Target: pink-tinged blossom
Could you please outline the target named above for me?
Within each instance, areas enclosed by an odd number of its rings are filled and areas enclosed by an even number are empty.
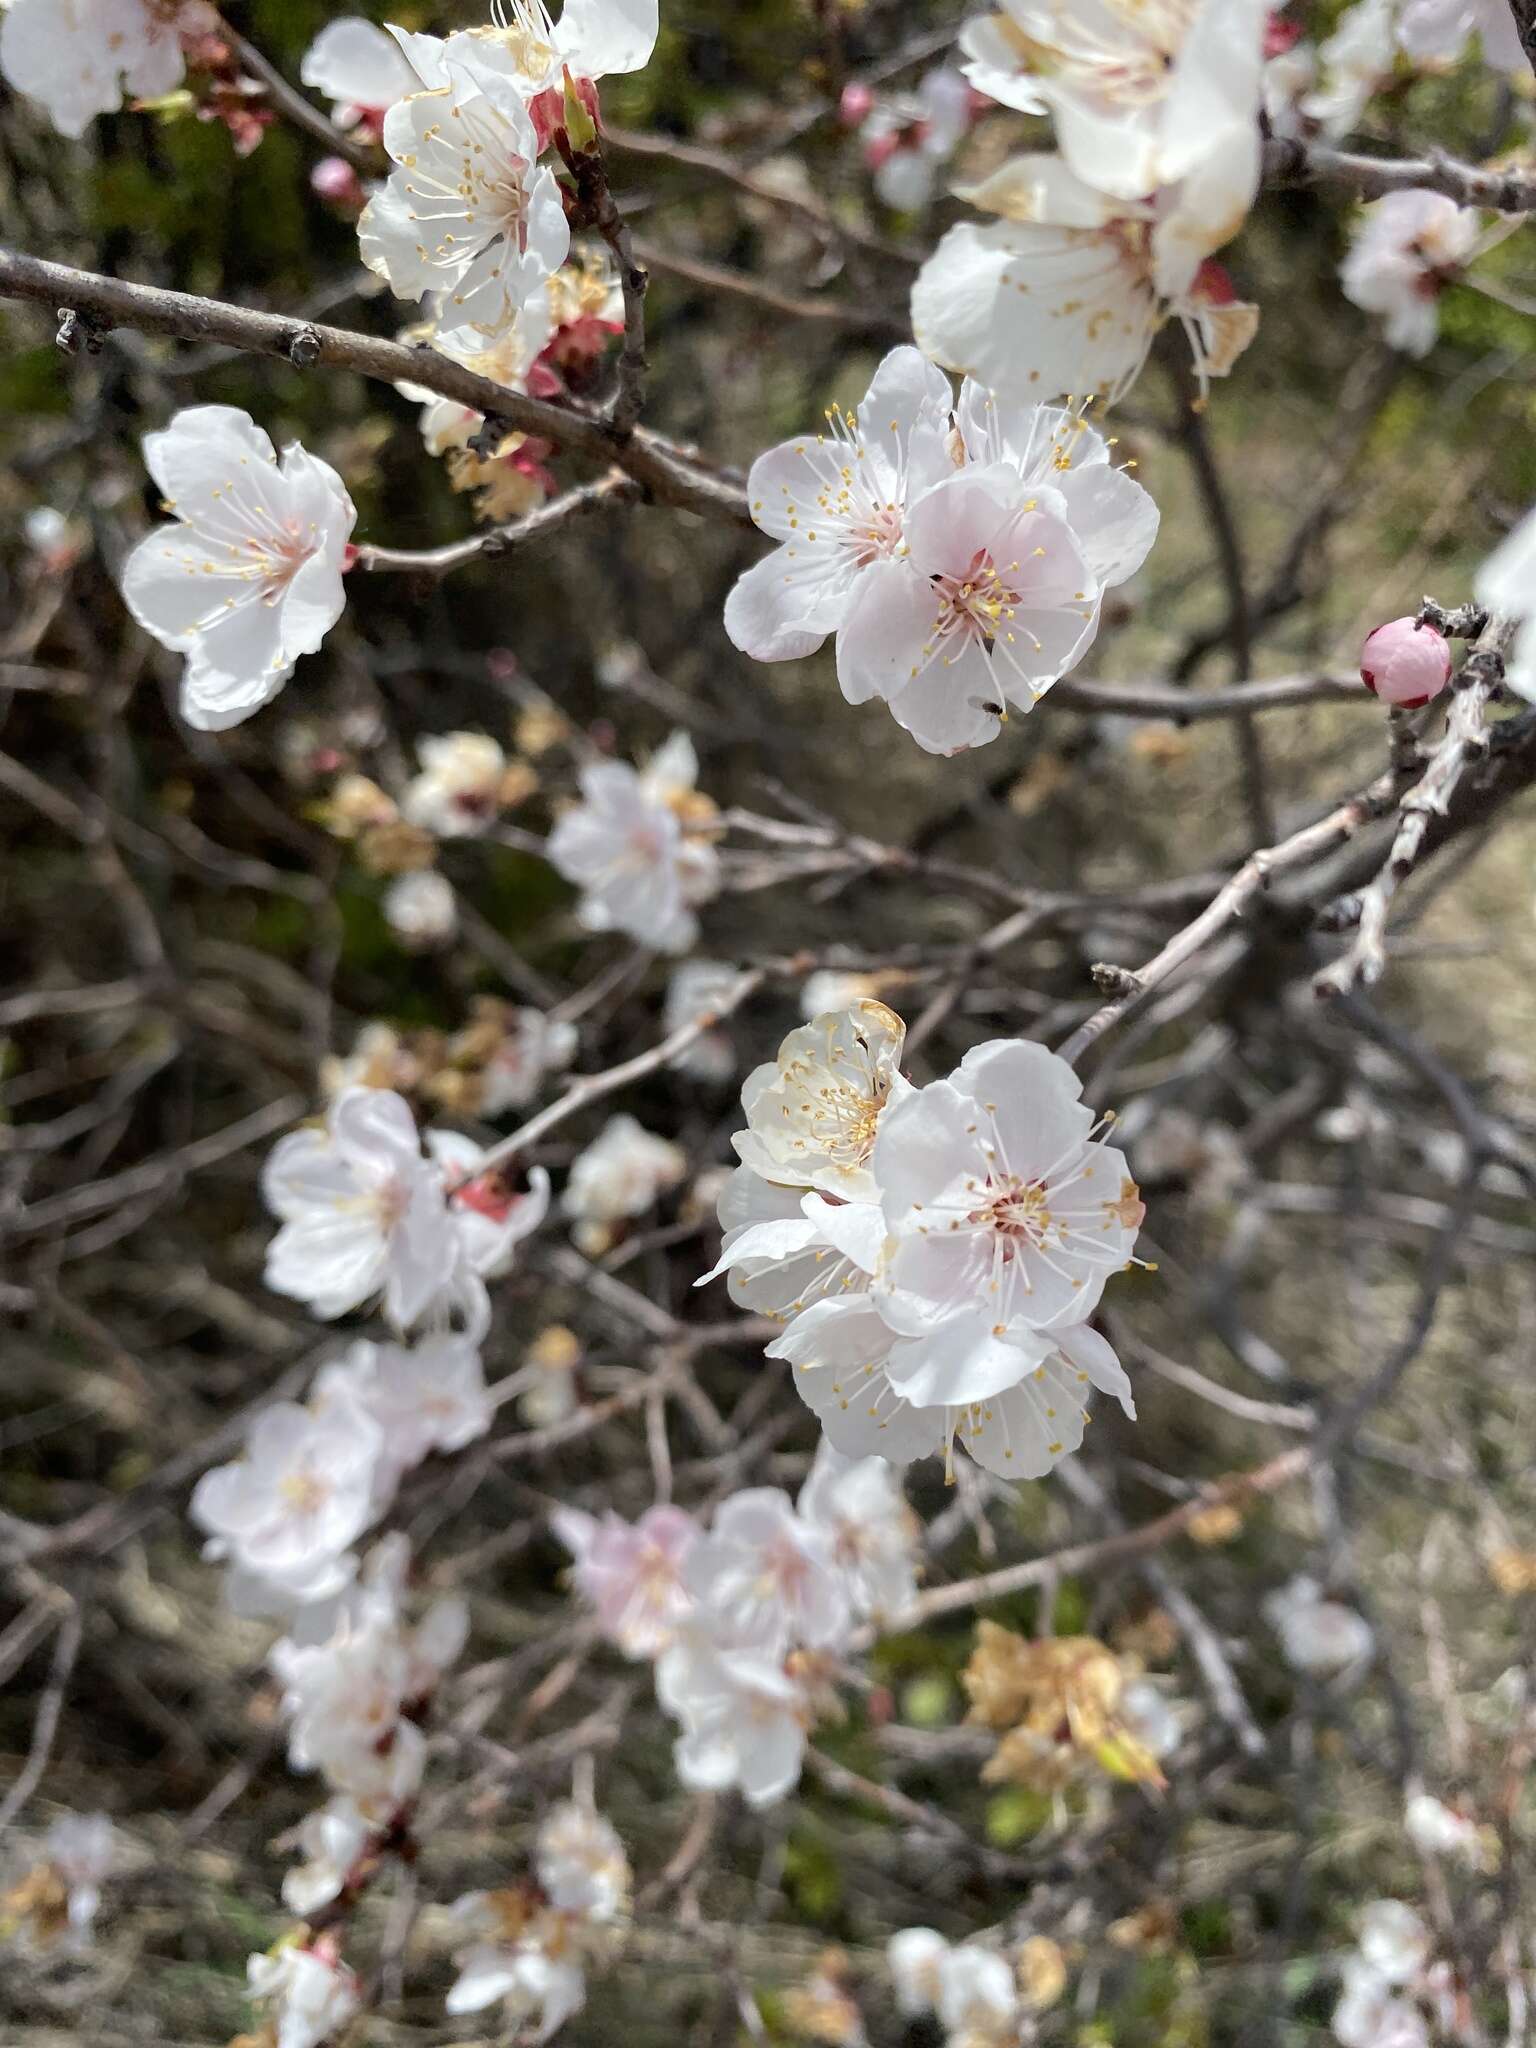
[[[37,101],[61,135],[80,138],[96,115],[115,111],[129,98],[157,99],[177,89],[184,76],[182,33],[207,29],[215,17],[196,3],[178,7],[173,0],[15,0],[0,16],[0,74],[15,91]]]
[[[551,1516],[551,1526],[574,1559],[572,1578],[578,1592],[594,1610],[603,1633],[631,1659],[653,1659],[666,1649],[695,1604],[685,1580],[687,1558],[701,1535],[696,1521],[682,1509],[660,1504],[648,1510],[632,1526],[610,1511],[600,1520],[573,1508],[559,1508]]]
[[[1372,1630],[1356,1609],[1326,1598],[1318,1581],[1301,1574],[1263,1600],[1263,1614],[1279,1637],[1285,1660],[1294,1670],[1315,1675],[1331,1675],[1368,1659],[1373,1647]]]
[[[1046,1330],[1056,1334],[1092,1315],[1109,1276],[1129,1264],[1144,1211],[1123,1155],[1097,1138],[1099,1124],[1080,1098],[1080,1081],[1067,1064],[1038,1044],[998,1039],[972,1049],[952,1076],[916,1092],[893,1111],[881,1130],[874,1163],[891,1244],[874,1289],[880,1314],[904,1340],[891,1360],[890,1376],[919,1405],[982,1401],[1016,1383],[1009,1350]],[[1107,1362],[1089,1371],[1131,1411],[1124,1375]]]
[[[967,75],[979,91],[1022,112],[1052,114],[1059,147],[1074,174],[1107,193],[1133,199],[1185,177],[1234,130],[1256,132],[1268,0],[1168,0],[1164,5],[1125,4],[1125,0],[1002,0],[1001,11],[969,23],[960,34]]]
[[[349,1549],[374,1518],[376,1473],[384,1443],[379,1428],[362,1409],[348,1401],[331,1401],[314,1410],[292,1402],[277,1402],[258,1415],[248,1431],[243,1457],[204,1473],[191,1498],[192,1518],[236,1569],[268,1582],[299,1603],[326,1600],[341,1592],[353,1575]]]
[[[935,485],[907,515],[903,556],[874,566],[863,580],[838,642],[838,678],[843,696],[855,705],[878,697],[925,751],[948,756],[995,739],[1010,705],[1027,711],[1087,651],[1096,630],[1101,588],[1059,500],[1045,485],[1025,498],[1009,465],[972,466]]]
[[[915,1601],[918,1525],[891,1466],[883,1457],[848,1458],[824,1436],[796,1504],[799,1519],[821,1533],[830,1547],[831,1562],[843,1585],[854,1613],[882,1624],[896,1624]]]
[[[785,1798],[799,1780],[811,1708],[803,1688],[775,1656],[758,1649],[720,1648],[705,1630],[689,1630],[663,1654],[656,1668],[657,1695],[662,1705],[682,1724],[683,1732],[673,1750],[680,1781],[692,1791],[722,1791],[737,1787],[753,1808],[764,1808]]]
[[[551,1202],[548,1172],[538,1165],[529,1170],[527,1191],[518,1192],[497,1171],[485,1171],[486,1150],[462,1134],[434,1129],[426,1133],[427,1150],[443,1172],[449,1210],[468,1269],[480,1279],[503,1278],[511,1269],[517,1245],[543,1222]]]
[[[1383,318],[1385,337],[1391,346],[1416,358],[1425,355],[1438,337],[1440,293],[1453,282],[1476,247],[1480,232],[1478,216],[1442,194],[1416,189],[1388,194],[1365,209],[1341,270],[1342,290],[1354,305]]]
[[[331,100],[334,120],[344,129],[359,128],[375,139],[381,132],[386,111],[398,100],[420,89],[420,80],[395,39],[383,29],[362,18],[346,16],[328,22],[308,48],[300,64],[300,82]]]
[[[555,178],[549,168],[535,168],[538,139],[516,82],[452,44],[442,45],[441,65],[432,85],[392,104],[383,120],[382,141],[397,167],[373,197],[358,224],[362,261],[404,299],[442,292],[441,325],[464,324],[487,336],[496,335],[519,309],[544,296],[547,280],[569,254],[569,231]]]
[[[474,1299],[479,1284],[467,1269],[458,1232],[448,1206],[443,1168],[423,1156],[415,1119],[403,1098],[387,1090],[351,1088],[338,1095],[328,1109],[324,1130],[308,1126],[278,1141],[262,1172],[262,1195],[282,1226],[267,1251],[266,1282],[274,1291],[302,1301],[320,1318],[330,1320],[379,1297],[396,1329],[411,1329],[432,1314]]]
[[[972,119],[971,87],[960,73],[943,65],[927,72],[915,92],[896,94],[873,101],[860,116],[860,143],[864,164],[870,172],[876,193],[886,205],[903,212],[919,211],[931,202],[941,167],[963,138]],[[846,116],[854,114],[860,103],[845,92],[842,103]]]
[[[163,645],[186,656],[181,695],[182,716],[197,730],[224,730],[251,716],[280,691],[301,655],[314,653],[345,607],[343,577],[356,511],[337,472],[293,442],[279,459],[268,436],[238,408],[212,405],[182,409],[165,430],[144,436],[145,464],[174,519],[149,533],[130,553],[120,575],[123,598],[134,619]]]
[[[1480,567],[1473,582],[1477,601],[1489,611],[1516,620],[1516,632],[1505,662],[1505,678],[1509,687],[1528,702],[1536,702],[1536,511],[1531,512],[1516,526]]]
[[[959,195],[997,219],[962,222],[948,232],[919,272],[910,303],[917,345],[938,363],[975,378],[1008,399],[1047,401],[1072,393],[1118,396],[1136,379],[1159,326],[1172,317],[1183,325],[1201,382],[1226,375],[1257,329],[1257,308],[1237,300],[1206,261],[1240,228],[1257,190],[1260,165],[1257,127],[1232,129],[1189,176],[1142,199],[1110,197],[1076,177],[1061,157],[1022,155]]]
[[[1408,1799],[1405,1810],[1405,1829],[1415,1848],[1422,1854],[1455,1860],[1474,1870],[1489,1868],[1490,1831],[1481,1826],[1476,1819],[1447,1805],[1427,1792],[1419,1792]]]
[[[1443,635],[1430,624],[1420,624],[1410,615],[1386,623],[1369,634],[1362,648],[1360,673],[1363,683],[1386,704],[1401,708],[1419,708],[1438,695],[1448,684],[1453,666],[1449,646]]]
[[[588,1806],[572,1799],[555,1807],[540,1825],[536,1842],[535,1866],[540,1884],[554,1909],[596,1926],[621,1921],[628,1909],[631,1873],[624,1846],[612,1824]]]
[[[677,733],[640,772],[622,762],[604,761],[585,766],[580,775],[582,801],[558,818],[545,853],[558,872],[582,890],[577,916],[588,931],[619,931],[667,953],[686,953],[699,935],[695,908],[717,893],[720,863],[710,839],[716,817],[714,806],[696,790],[698,759],[687,734]]]
[[[362,2008],[361,1988],[355,1975],[340,1959],[332,1939],[323,1936],[312,1947],[291,1943],[271,1952],[249,1956],[247,1966],[247,1993],[271,2031],[273,2048],[320,2048]]]
[[[756,458],[748,478],[748,501],[754,522],[780,546],[743,575],[730,593],[725,610],[725,629],[737,648],[759,660],[774,661],[807,656],[843,627],[861,584],[872,568],[902,555],[908,511],[926,490],[954,467],[948,444],[952,393],[947,380],[911,346],[888,353],[856,411],[828,410],[826,432],[796,437]]]
[[[731,1495],[716,1510],[710,1531],[691,1548],[685,1569],[687,1585],[699,1606],[699,1626],[722,1643],[782,1655],[792,1647],[831,1648],[845,1637],[851,1617],[847,1590],[833,1567],[831,1542],[826,1532],[798,1516],[788,1496],[774,1488],[750,1488]]]
[[[1484,63],[1519,78],[1529,77],[1529,63],[1508,0],[1406,0],[1397,21],[1397,38],[1402,49],[1413,61],[1427,65],[1452,64],[1463,56],[1472,37],[1477,37]]]

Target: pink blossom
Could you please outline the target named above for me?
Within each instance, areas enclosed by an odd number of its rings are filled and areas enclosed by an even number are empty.
[[[1429,702],[1447,686],[1453,665],[1447,641],[1433,625],[1418,624],[1412,616],[1404,616],[1378,627],[1366,639],[1361,654],[1361,677],[1366,686],[1385,703],[1400,708],[1417,708]]]
[[[551,1519],[555,1532],[576,1559],[573,1577],[578,1590],[595,1610],[602,1631],[629,1657],[639,1659],[660,1655],[694,1604],[684,1582],[684,1563],[701,1532],[691,1516],[679,1508],[658,1504],[631,1526],[611,1511],[600,1520],[570,1507],[558,1509]]]

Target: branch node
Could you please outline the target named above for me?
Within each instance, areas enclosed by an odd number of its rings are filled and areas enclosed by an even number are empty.
[[[1091,977],[1100,992],[1114,1000],[1127,1000],[1142,992],[1143,984],[1138,974],[1113,963],[1097,962],[1090,967]]]
[[[319,333],[311,326],[305,326],[296,331],[288,341],[288,355],[295,367],[304,370],[314,367],[322,357],[322,342]]]
[[[56,310],[59,324],[55,339],[57,347],[68,355],[75,356],[84,353],[94,355],[102,351],[106,335],[111,332],[111,324],[97,319],[89,313],[68,307],[61,307]]]

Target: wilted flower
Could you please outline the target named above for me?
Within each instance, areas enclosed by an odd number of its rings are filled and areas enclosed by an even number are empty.
[[[1115,1777],[1157,1785],[1165,1782],[1153,1749],[1139,1737],[1127,1708],[1127,1674],[1119,1659],[1102,1643],[1087,1637],[1050,1638],[1032,1641],[987,1621],[978,1624],[975,1649],[961,1678],[971,1702],[970,1719],[998,1731],[1003,1739],[981,1775],[989,1782],[1010,1780],[1049,1790],[1069,1782],[1088,1761]]]

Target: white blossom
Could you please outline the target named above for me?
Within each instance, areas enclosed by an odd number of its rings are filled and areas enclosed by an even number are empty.
[[[375,1471],[375,1502],[380,1513],[392,1498],[402,1476],[434,1452],[458,1451],[488,1432],[494,1415],[477,1345],[463,1335],[444,1334],[425,1338],[413,1347],[358,1340],[342,1358],[321,1369],[310,1397],[311,1408],[321,1411],[336,1398],[363,1412],[380,1432],[381,1444]]]
[[[1326,1676],[1363,1661],[1371,1652],[1374,1640],[1369,1625],[1355,1609],[1325,1598],[1320,1584],[1309,1576],[1299,1575],[1264,1599],[1263,1614],[1277,1633],[1287,1662],[1296,1670]]]
[[[1396,61],[1396,0],[1358,0],[1342,14],[1333,33],[1319,45],[1318,62],[1323,82],[1301,99],[1301,112],[1333,139],[1354,131],[1370,99],[1391,80]]]
[[[774,661],[807,656],[843,626],[866,572],[902,553],[908,509],[954,467],[948,441],[952,393],[947,379],[910,346],[888,353],[857,410],[828,409],[827,431],[788,440],[755,459],[748,480],[748,502],[755,524],[780,544],[773,553],[743,574],[727,597],[725,629],[735,645],[758,660]]]
[[[585,1976],[578,1962],[549,1953],[533,1933],[513,1943],[497,1939],[500,1930],[495,1911],[483,1894],[469,1894],[455,1903],[454,1912],[466,1927],[487,1936],[455,1955],[459,1975],[447,1994],[446,2009],[451,2015],[478,2012],[500,2003],[509,2026],[530,2025],[534,2044],[545,2042],[585,2003]]]
[[[116,111],[127,98],[156,99],[175,90],[185,74],[181,34],[212,25],[211,11],[195,3],[178,7],[174,0],[52,0],[13,0],[0,16],[0,74],[14,90],[38,102],[60,134],[78,139],[96,115]]]
[[[180,709],[189,724],[200,730],[225,730],[249,717],[279,693],[301,655],[314,653],[345,607],[343,576],[356,511],[335,470],[294,442],[278,458],[267,435],[237,407],[209,405],[182,409],[166,429],[144,436],[145,463],[175,522],[157,527],[134,547],[121,572],[122,596],[136,621],[165,646],[186,655]]]
[[[573,1800],[555,1807],[539,1827],[534,1861],[539,1881],[551,1904],[558,1910],[597,1924],[616,1922],[628,1912],[630,1868],[622,1842],[610,1822],[587,1806]]]
[[[888,1940],[886,1955],[900,2011],[906,2016],[916,2017],[937,2010],[941,1986],[941,1965],[952,1947],[943,1935],[928,1927],[914,1927],[901,1930]]]
[[[1438,337],[1438,294],[1457,276],[1478,242],[1480,226],[1477,214],[1441,194],[1417,189],[1391,193],[1364,209],[1340,273],[1345,296],[1364,310],[1384,317],[1386,340],[1395,348],[1419,358],[1427,353]]]
[[[645,67],[654,49],[659,29],[659,0],[568,0],[553,23],[545,0],[492,0],[495,25],[457,33],[439,47],[452,57],[468,52],[477,62],[501,70],[529,102],[546,93],[559,94],[565,70],[578,82],[594,82],[606,76],[630,73]],[[405,47],[419,59],[420,47],[438,39],[395,31]]]
[[[1484,1868],[1487,1860],[1487,1840],[1485,1831],[1475,1819],[1445,1804],[1427,1792],[1419,1792],[1410,1797],[1405,1808],[1405,1829],[1415,1848],[1422,1854],[1455,1859],[1474,1869]]]
[[[423,738],[416,746],[422,769],[406,787],[401,807],[405,818],[440,837],[480,836],[496,822],[507,765],[506,754],[495,740],[484,734],[458,732]]]
[[[1175,1753],[1183,1738],[1183,1725],[1175,1703],[1151,1680],[1139,1677],[1126,1685],[1119,1702],[1118,1717],[1126,1732],[1158,1762]]]
[[[825,1531],[798,1516],[788,1496],[772,1487],[744,1489],[728,1497],[716,1510],[710,1531],[691,1547],[685,1569],[686,1582],[700,1609],[700,1626],[728,1644],[782,1655],[793,1646],[828,1648],[843,1640],[851,1618],[847,1588],[833,1566],[831,1541]]]
[[[1536,511],[1531,512],[1516,526],[1480,567],[1473,582],[1476,601],[1491,611],[1517,620],[1516,633],[1504,665],[1508,686],[1527,701],[1536,702]]]
[[[61,1813],[50,1825],[42,1841],[42,1857],[63,1883],[67,1892],[66,1912],[69,1935],[78,1944],[87,1940],[100,1906],[102,1885],[113,1872],[119,1860],[119,1844],[115,1829],[105,1812],[85,1814]]]
[[[383,29],[360,17],[344,16],[328,21],[308,48],[300,64],[300,82],[331,100],[333,117],[342,128],[362,127],[376,135],[381,129],[385,112],[399,99],[418,89],[420,81],[396,40]]]
[[[632,1115],[622,1114],[612,1117],[597,1138],[574,1160],[562,1199],[565,1213],[577,1221],[576,1240],[585,1251],[603,1248],[611,1240],[616,1226],[647,1211],[662,1194],[682,1181],[688,1166],[680,1147],[645,1130]]]
[[[330,1401],[313,1410],[292,1402],[276,1402],[257,1416],[248,1431],[243,1457],[204,1473],[193,1493],[190,1514],[238,1569],[273,1584],[300,1603],[329,1599],[342,1591],[353,1574],[348,1551],[374,1518],[376,1468],[384,1445],[374,1420],[350,1401]]]
[[[726,1273],[731,1300],[754,1313],[787,1319],[825,1300],[868,1291],[884,1239],[884,1223],[878,1203],[874,1199],[837,1197],[768,1182],[744,1165],[729,1176],[718,1200],[719,1217],[724,1233],[720,1260],[695,1284],[700,1285]]]
[[[1479,40],[1484,63],[1521,79],[1529,76],[1529,64],[1508,0],[1406,0],[1396,25],[1400,47],[1415,61],[1428,64],[1449,64],[1460,58],[1474,34]]]
[[[883,1624],[897,1623],[916,1598],[917,1524],[890,1464],[883,1457],[848,1458],[825,1436],[796,1503],[799,1519],[822,1533],[830,1545],[832,1564],[842,1580],[854,1612]]]
[[[805,1021],[811,1022],[824,1013],[847,1009],[865,998],[877,998],[887,977],[874,973],[851,970],[823,969],[809,975],[800,990],[800,1013]]]
[[[535,168],[538,141],[517,82],[480,59],[461,36],[441,46],[441,62],[427,90],[410,94],[390,107],[383,122],[382,142],[397,167],[370,201],[357,225],[362,260],[402,298],[418,298],[437,290],[452,321],[493,337],[519,309],[544,295],[547,280],[569,253],[569,231],[555,178],[549,168]]]
[[[968,24],[959,37],[969,79],[981,92],[1023,112],[1052,114],[1059,146],[1074,174],[1107,193],[1134,200],[1186,176],[1234,129],[1256,132],[1267,0],[1084,0],[1002,0],[1001,11]]]
[[[669,977],[663,1013],[663,1033],[668,1036],[716,1012],[731,999],[741,978],[740,970],[723,962],[695,958],[679,965]],[[736,1070],[736,1054],[728,1028],[716,1027],[705,1030],[672,1063],[680,1072],[700,1081],[722,1083],[731,1079]]]
[[[299,1845],[305,1860],[285,1875],[281,1889],[284,1902],[299,1918],[306,1918],[337,1898],[376,1831],[373,1823],[351,1796],[340,1795],[307,1816],[299,1829]]]
[[[760,1649],[722,1648],[698,1628],[684,1632],[660,1657],[656,1673],[658,1699],[684,1726],[673,1753],[680,1780],[691,1790],[721,1791],[737,1787],[751,1806],[762,1809],[784,1798],[798,1783],[811,1708],[802,1688],[775,1656]]]
[[[250,1955],[247,1965],[247,1992],[252,2001],[265,2009],[264,2017],[273,2034],[274,2048],[318,2048],[361,2009],[362,2000],[357,1978],[330,1949],[289,1944],[269,1953]]]
[[[814,1188],[844,1201],[871,1201],[877,1192],[870,1165],[878,1132],[888,1111],[913,1091],[898,1070],[906,1035],[903,1020],[882,1003],[862,999],[843,1011],[824,1014],[785,1036],[776,1058],[755,1068],[743,1084],[742,1103],[749,1127],[731,1140],[741,1162],[763,1180],[799,1189]]]
[[[1010,2048],[1017,2035],[1020,2012],[1019,1994],[1014,1971],[1006,1957],[996,1951],[969,1943],[950,1948],[939,1962],[938,2017],[956,2048]]]
[[[973,377],[1006,398],[1048,401],[1069,393],[1120,395],[1137,376],[1159,326],[1176,317],[1189,338],[1200,380],[1226,375],[1256,330],[1257,309],[1234,299],[1225,277],[1206,262],[1241,226],[1257,190],[1260,162],[1256,127],[1229,130],[1189,176],[1142,199],[1106,196],[1074,175],[1062,158],[1046,155],[1022,155],[959,195],[998,218],[986,223],[966,221],[949,230],[917,275],[910,307],[918,345],[937,362]]]
[[[695,1605],[685,1579],[686,1561],[700,1534],[698,1524],[683,1509],[663,1504],[652,1507],[632,1526],[610,1511],[600,1520],[573,1508],[561,1507],[551,1516],[551,1525],[574,1559],[572,1578],[579,1593],[595,1610],[602,1632],[632,1659],[654,1659],[669,1645]]]
[[[1392,1899],[1379,1899],[1368,1904],[1359,1915],[1358,1951],[1366,1964],[1388,1983],[1404,1986],[1415,1979],[1428,1960],[1431,1936],[1417,1911],[1404,1902]]]
[[[381,905],[386,922],[405,946],[413,950],[430,950],[451,943],[458,929],[457,901],[451,884],[435,869],[423,869],[399,875],[384,894]]]
[[[578,1046],[576,1025],[527,1006],[513,1011],[508,1019],[506,1031],[483,1069],[480,1109],[483,1116],[494,1118],[509,1110],[524,1108],[535,1099],[545,1077],[568,1066]]]
[[[1334,2010],[1330,2024],[1335,2039],[1344,2048],[1429,2048],[1430,2033],[1419,2008],[1358,1955],[1350,1955],[1342,1965],[1343,1993]]]
[[[275,1291],[305,1302],[316,1315],[329,1321],[382,1295],[385,1312],[398,1329],[411,1329],[432,1313],[475,1298],[477,1285],[465,1264],[461,1238],[449,1209],[442,1167],[424,1158],[415,1120],[403,1098],[385,1089],[348,1088],[329,1105],[324,1128],[305,1127],[280,1140],[262,1170],[262,1195],[282,1226],[267,1251],[266,1281]]]
[[[622,932],[669,954],[688,951],[698,936],[695,907],[716,893],[719,881],[718,859],[708,837],[715,820],[714,806],[696,791],[697,758],[688,736],[679,732],[641,772],[614,760],[594,763],[580,771],[581,802],[558,818],[545,853],[560,874],[583,890],[577,914],[586,930]]]

